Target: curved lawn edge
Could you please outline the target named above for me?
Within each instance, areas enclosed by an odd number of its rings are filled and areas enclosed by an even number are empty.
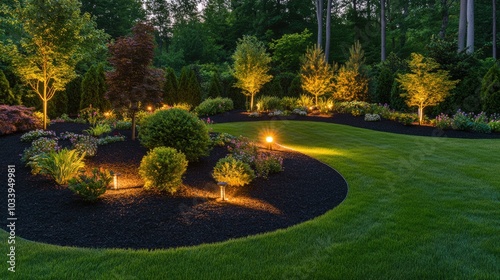
[[[134,277],[156,279],[166,278],[183,279],[218,278],[226,279],[333,278],[365,278],[384,279],[388,277],[417,279],[426,278],[498,278],[499,259],[494,245],[500,241],[497,219],[499,208],[490,198],[499,192],[494,174],[497,161],[486,165],[492,154],[500,152],[498,142],[493,140],[471,141],[452,139],[436,142],[432,139],[375,133],[365,130],[352,130],[343,126],[336,126],[334,130],[326,130],[326,126],[317,126],[295,122],[281,132],[294,136],[287,139],[287,145],[335,167],[349,182],[349,197],[341,205],[317,218],[289,228],[265,234],[218,243],[185,248],[152,251],[140,250],[104,250],[69,248],[22,241],[18,246],[25,249],[18,259],[25,265],[11,279],[62,278],[85,278],[101,279]],[[425,155],[427,159],[415,170],[411,172],[399,163],[398,157],[410,158],[412,152],[407,152],[415,142],[434,145]],[[225,132],[246,132],[257,135],[256,130],[264,127],[260,124],[237,126],[224,124],[215,128]],[[410,175],[391,186],[383,178],[390,171],[395,178]],[[455,164],[466,160],[468,165]],[[0,274],[0,278],[7,274],[4,269]],[[381,164],[389,157],[395,159]],[[2,239],[8,235],[0,231]],[[312,140],[315,146],[309,149]],[[444,176],[442,180],[435,175]],[[464,182],[471,182],[465,187]]]

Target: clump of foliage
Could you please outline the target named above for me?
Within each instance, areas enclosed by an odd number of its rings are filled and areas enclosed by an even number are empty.
[[[27,163],[31,162],[34,156],[44,153],[47,153],[59,150],[60,148],[56,139],[54,138],[53,138],[42,137],[37,139],[32,142],[30,147],[24,149],[23,153],[21,157],[21,162],[26,163]]]
[[[72,178],[68,181],[68,188],[75,193],[81,196],[85,201],[94,202],[103,194],[106,192],[107,187],[110,183],[112,179],[110,172],[106,170],[102,170],[95,168],[92,171],[92,175],[88,176],[84,174],[80,174],[78,177]]]
[[[325,55],[320,47],[315,46],[312,48],[308,48],[303,60],[301,68],[301,83],[303,90],[312,94],[315,98],[315,105],[318,105],[318,97],[332,91],[332,85],[333,73],[336,69],[336,66],[332,68],[325,59]]]
[[[192,68],[186,66],[182,68],[181,73],[179,79],[177,95],[178,99],[177,98],[177,103],[187,103],[190,107],[194,107],[198,106],[201,102],[201,87],[199,81],[195,72]]]
[[[139,174],[145,183],[144,188],[149,189],[157,189],[161,191],[166,191],[170,193],[176,192],[180,187],[182,183],[182,176],[186,171],[188,162],[184,154],[173,148],[167,147],[158,147],[148,152],[148,153],[141,161],[139,169]]]
[[[224,98],[219,97],[215,98],[209,98],[204,101],[194,109],[194,112],[199,116],[209,116],[218,114],[226,112],[232,110],[234,107],[233,101],[228,98]]]
[[[55,131],[47,130],[37,129],[28,132],[22,135],[20,139],[23,142],[31,142],[37,139],[43,137],[50,138],[54,138],[57,136],[56,135]]]
[[[35,160],[39,169],[39,174],[46,175],[54,179],[57,184],[61,185],[65,185],[69,180],[77,175],[85,166],[84,160],[85,154],[81,154],[75,150],[62,149],[58,151],[52,151],[47,153],[43,153],[35,156]]]
[[[458,81],[451,81],[448,72],[449,71],[439,70],[439,64],[430,58],[425,58],[421,54],[412,53],[409,65],[411,73],[403,74],[398,75],[397,81],[400,83],[402,88],[407,91],[406,98],[407,105],[411,107],[415,106],[418,107],[419,123],[422,124],[424,115],[424,109],[429,106],[435,106],[444,100],[448,95],[450,90],[454,88]]]
[[[261,96],[256,103],[257,109],[259,112],[266,111],[283,110],[283,106],[280,98],[273,96]]]
[[[269,175],[283,171],[283,158],[271,153],[261,152],[263,153],[259,153],[255,161],[255,165],[256,175],[258,177],[268,178]]]
[[[246,137],[240,136],[230,140],[228,146],[228,150],[235,159],[239,160],[251,165],[254,165],[255,160],[257,157],[257,147],[253,141]]]
[[[175,73],[175,70],[169,67],[165,70],[165,81],[163,89],[164,93],[164,103],[167,104],[172,105],[179,102],[178,89],[178,82],[177,77]]]
[[[219,74],[215,71],[212,75],[208,89],[207,96],[210,98],[214,98],[221,97],[223,90],[221,83]]]
[[[6,105],[0,105],[0,135],[9,134],[17,132],[22,132],[41,128],[42,124],[39,119],[35,117],[33,112],[34,108],[27,108],[23,106],[19,105],[12,106]]]
[[[243,186],[250,183],[255,177],[255,173],[249,164],[237,159],[232,156],[228,156],[219,160],[213,170],[212,177],[218,182],[226,182],[230,186]]]
[[[310,38],[313,34],[307,29],[306,29],[300,33],[285,34],[279,39],[275,40],[270,44],[270,48],[273,52],[273,62],[281,72],[287,71],[294,72],[298,71],[300,67],[300,61],[301,57],[306,50],[310,42]]]
[[[104,134],[110,133],[112,129],[110,125],[106,123],[99,123],[94,126],[93,126],[88,129],[84,130],[87,134],[98,137]]]
[[[21,103],[21,96],[19,95],[15,96],[6,77],[3,71],[1,69],[0,71],[0,104],[13,105],[20,105]]]
[[[235,51],[233,55],[234,64],[233,69],[233,74],[237,81],[234,86],[241,89],[243,93],[251,97],[250,110],[253,110],[254,100],[254,96],[259,92],[263,85],[271,80],[272,76],[269,74],[271,58],[266,51],[264,44],[256,39],[258,38],[251,36],[243,36],[243,38],[239,40]]]
[[[151,149],[157,147],[163,146],[168,147],[172,147],[184,153],[189,161],[195,161],[208,154],[210,143],[210,139],[208,129],[205,123],[192,114],[182,109],[174,108],[166,110],[159,110],[144,119],[141,124],[141,128],[139,134],[139,138],[143,146]]]
[[[84,136],[79,137],[76,141],[72,142],[73,144],[73,148],[80,154],[84,154],[87,156],[92,157],[96,155],[98,148],[98,139],[89,135],[89,136],[84,135]]]
[[[91,66],[91,67],[84,76],[81,84],[81,88],[80,109],[91,107],[104,111],[108,110],[110,106],[109,101],[104,98],[104,96],[107,90],[106,83],[104,64],[100,62],[100,64]]]
[[[348,61],[340,69],[335,78],[335,86],[334,99],[341,101],[366,101],[368,92],[368,79],[365,73],[364,66],[365,61],[364,52],[359,41],[357,41],[350,49],[350,56]]]
[[[125,141],[125,136],[121,135],[114,135],[112,136],[108,136],[101,138],[97,139],[97,144],[101,146],[101,145],[105,145],[116,142],[120,142]]]
[[[447,114],[441,113],[440,115],[436,116],[435,121],[436,127],[440,129],[448,129],[452,127],[452,123],[453,121]]]
[[[491,114],[500,112],[500,67],[498,63],[494,63],[494,64],[488,71],[482,80],[481,93],[482,109],[487,113]]]

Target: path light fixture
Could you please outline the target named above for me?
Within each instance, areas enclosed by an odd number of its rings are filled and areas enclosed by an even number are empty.
[[[151,113],[153,109],[153,107],[151,106],[147,106],[148,113],[149,111]]]
[[[227,183],[225,182],[219,182],[216,184],[220,187],[221,201],[226,201],[225,190],[225,189],[227,185]]]
[[[274,139],[273,137],[269,135],[269,136],[266,137],[266,141],[268,145],[268,149],[271,150],[272,150],[272,146]]]
[[[118,189],[118,182],[117,177],[118,179],[118,175],[117,173],[113,173],[113,189],[116,190]]]

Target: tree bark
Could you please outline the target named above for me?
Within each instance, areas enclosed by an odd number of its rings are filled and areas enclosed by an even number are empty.
[[[474,4],[474,0],[468,0],[467,11],[467,53],[470,53],[469,54],[474,52]]]
[[[493,59],[497,60],[497,53],[496,34],[497,30],[496,21],[496,0],[492,0],[492,27],[493,31],[492,42],[492,53]]]
[[[323,0],[315,0],[316,11],[318,30],[317,43],[318,47],[322,48],[322,37],[323,17]]]
[[[381,0],[381,13],[380,17],[381,27],[381,60],[382,62],[386,60],[386,25],[385,6],[385,0]]]
[[[446,30],[448,26],[449,20],[449,7],[448,0],[441,0],[442,21],[441,28],[439,33],[439,37],[442,39],[445,39],[446,35]]]
[[[461,0],[460,3],[460,12],[459,21],[458,42],[458,51],[460,52],[464,50],[465,46],[466,38],[467,18],[467,0]]]
[[[326,33],[325,52],[325,59],[328,64],[329,60],[330,47],[331,35],[331,14],[332,4],[332,0],[328,0],[327,4],[326,17],[326,28],[325,33]]]

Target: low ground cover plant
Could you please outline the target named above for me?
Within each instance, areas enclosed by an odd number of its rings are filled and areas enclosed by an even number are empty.
[[[55,132],[50,130],[37,129],[25,133],[21,136],[20,140],[23,142],[31,142],[42,137],[50,138],[54,138],[56,137],[56,133]]]
[[[107,170],[101,170],[97,168],[93,168],[91,176],[84,175],[86,174],[81,174],[74,178],[68,179],[68,188],[72,191],[78,195],[82,197],[82,199],[91,202],[95,202],[100,196],[106,192],[107,187],[110,183],[112,179],[111,173]]]

